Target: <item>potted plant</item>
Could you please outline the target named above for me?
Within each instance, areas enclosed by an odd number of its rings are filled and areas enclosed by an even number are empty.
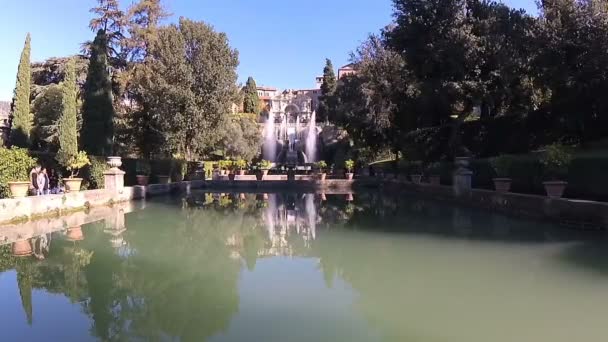
[[[246,161],[242,159],[239,159],[235,161],[234,164],[237,170],[238,174],[238,175],[242,176],[245,175],[245,170],[247,167],[247,161]]]
[[[0,186],[0,196],[7,190],[9,190],[11,197],[16,198],[26,197],[31,186],[32,182],[29,173],[36,163],[34,159],[30,157],[26,149],[16,148],[9,149],[0,147],[0,184],[7,184],[8,188]]]
[[[151,172],[151,167],[149,161],[145,160],[138,160],[136,164],[136,174],[137,184],[141,186],[147,186],[149,182],[149,176]]]
[[[545,153],[540,160],[544,170],[545,176],[551,180],[543,182],[548,197],[553,198],[561,198],[568,183],[562,180],[566,178],[568,172],[568,168],[572,160],[572,155],[562,144],[554,144],[547,147]]]
[[[496,175],[496,176],[493,180],[496,192],[501,193],[508,193],[511,187],[512,179],[508,177],[512,163],[512,157],[505,155],[501,155],[490,160],[490,163]]]
[[[441,163],[439,162],[431,162],[433,163],[429,163],[426,167],[426,173],[428,178],[429,184],[433,185],[434,186],[438,186],[440,185]]]
[[[352,180],[354,175],[352,172],[354,168],[355,162],[351,159],[347,160],[346,160],[344,164],[346,171],[346,177],[348,180]]]
[[[272,165],[270,161],[266,160],[261,160],[258,165],[260,170],[261,170],[262,175],[262,179],[267,175]]]
[[[328,166],[326,162],[323,160],[317,162],[316,165],[319,171],[319,180],[324,181],[325,181],[326,177],[326,171]]]
[[[76,192],[80,191],[81,184],[83,179],[76,177],[81,169],[86,166],[91,164],[86,152],[80,150],[76,155],[70,156],[63,155],[63,157],[59,154],[58,159],[59,163],[63,165],[70,173],[70,177],[62,179],[66,188],[66,192]]]
[[[413,183],[417,184],[421,184],[422,176],[422,163],[418,161],[416,161],[410,163],[410,176]]]

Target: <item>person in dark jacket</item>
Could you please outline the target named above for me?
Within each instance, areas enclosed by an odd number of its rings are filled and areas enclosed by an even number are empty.
[[[30,192],[33,196],[38,194],[38,173],[39,173],[41,169],[41,165],[40,164],[36,164],[32,170],[31,170],[29,175],[30,177]]]

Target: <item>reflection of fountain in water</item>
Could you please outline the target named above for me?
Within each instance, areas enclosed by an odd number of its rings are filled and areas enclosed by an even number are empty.
[[[317,216],[316,209],[314,202],[314,194],[307,194],[306,197],[306,211],[308,218],[309,231],[310,235],[313,240],[316,238],[316,220]]]
[[[313,111],[309,122],[307,134],[306,139],[305,149],[305,153],[307,157],[307,162],[311,163],[316,161],[316,145],[317,141],[316,122],[316,112]]]
[[[275,162],[277,151],[277,139],[275,129],[275,119],[273,113],[271,112],[267,121],[265,125],[265,135],[263,151],[263,158],[268,161]]]

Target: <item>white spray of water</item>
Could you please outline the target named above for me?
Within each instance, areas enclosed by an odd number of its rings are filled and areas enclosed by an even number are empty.
[[[305,153],[307,157],[309,163],[312,163],[316,161],[316,145],[317,141],[316,122],[316,113],[317,112],[313,111],[309,123],[305,147]]]
[[[275,121],[273,113],[269,113],[269,117],[265,125],[265,136],[263,152],[263,157],[264,159],[272,162],[276,162],[277,139],[275,129]]]

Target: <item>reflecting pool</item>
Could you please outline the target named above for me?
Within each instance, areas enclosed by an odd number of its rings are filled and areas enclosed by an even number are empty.
[[[352,194],[225,194],[196,192],[187,197],[169,197],[117,205],[35,222],[0,227],[0,318],[4,341],[134,341],[444,341],[448,342],[529,341],[604,341],[608,310],[608,246],[602,234],[574,231],[542,223],[514,219],[404,196],[394,197],[373,192]]]

